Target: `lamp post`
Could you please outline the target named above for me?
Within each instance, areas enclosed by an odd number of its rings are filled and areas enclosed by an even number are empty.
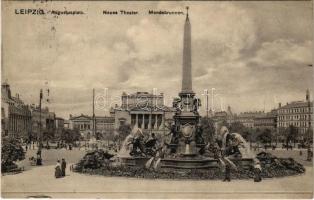
[[[43,144],[43,140],[41,121],[41,107],[43,95],[43,91],[44,90],[40,89],[39,102],[39,135],[38,133],[39,137],[39,145],[37,153],[37,163],[35,164],[39,165],[42,165],[41,153]]]
[[[212,110],[214,113],[214,92],[215,88],[211,88],[211,90],[212,96],[211,94],[212,98],[211,102],[212,106]]]
[[[96,138],[96,131],[95,116],[95,90],[93,87],[93,105],[92,103],[93,106],[92,111],[93,109],[92,124],[93,137]]]
[[[208,91],[209,90],[205,89],[204,92],[206,96],[206,116],[208,120],[209,115],[208,102],[208,95],[209,97]]]
[[[42,104],[43,93],[42,89],[40,89],[40,93],[39,106],[39,135],[40,139],[39,144],[39,148],[41,151],[42,142],[43,138],[42,133],[42,129],[41,116],[42,108],[41,110]]]

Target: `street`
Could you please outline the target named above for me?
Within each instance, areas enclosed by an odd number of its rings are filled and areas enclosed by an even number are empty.
[[[157,180],[117,177],[113,177],[95,176],[70,172],[69,166],[77,161],[84,155],[85,151],[75,149],[71,151],[67,150],[43,150],[43,166],[30,166],[27,159],[19,163],[25,165],[25,171],[21,173],[13,175],[4,175],[1,180],[2,188],[2,197],[11,198],[23,198],[31,196],[47,196],[55,198],[154,198],[163,198],[167,197],[176,198],[234,198],[236,194],[238,198],[308,198],[312,197],[313,180],[313,171],[311,165],[306,166],[306,174],[289,177],[269,179],[265,179],[260,183],[256,183],[251,180],[233,180],[230,182],[214,181],[210,180],[206,181],[190,180]],[[64,157],[68,163],[66,177],[58,179],[54,178],[54,167],[56,160]],[[29,157],[33,152],[29,151],[27,155]]]

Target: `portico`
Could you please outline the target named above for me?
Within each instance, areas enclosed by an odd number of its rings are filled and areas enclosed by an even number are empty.
[[[153,113],[147,112],[136,111],[132,111],[130,112],[131,118],[131,126],[133,127],[135,126],[144,130],[150,129],[154,130],[158,130],[163,129],[165,120],[164,118],[164,114],[161,112],[151,112]]]

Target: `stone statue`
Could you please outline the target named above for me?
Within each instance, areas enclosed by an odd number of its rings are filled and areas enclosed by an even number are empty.
[[[196,144],[205,144],[204,139],[202,135],[203,133],[203,129],[201,125],[199,123],[196,127],[195,138]]]
[[[170,143],[173,144],[177,144],[179,141],[179,137],[178,133],[176,129],[176,126],[173,124],[171,127],[170,134],[171,132],[171,139]]]
[[[138,131],[134,135],[130,142],[132,145],[132,149],[130,153],[131,156],[145,156],[144,141],[144,136],[140,129],[138,129]]]
[[[156,153],[159,147],[158,148],[159,144],[158,146],[158,141],[154,133],[152,133],[150,138],[148,138],[148,139],[145,143],[145,154],[149,156],[155,156]]]

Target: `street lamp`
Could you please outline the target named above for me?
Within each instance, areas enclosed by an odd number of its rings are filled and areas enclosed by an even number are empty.
[[[42,165],[41,152],[43,144],[43,139],[41,127],[42,127],[41,124],[41,107],[43,96],[43,91],[44,90],[40,89],[39,102],[39,135],[38,133],[39,139],[39,145],[37,153],[37,165]]]

